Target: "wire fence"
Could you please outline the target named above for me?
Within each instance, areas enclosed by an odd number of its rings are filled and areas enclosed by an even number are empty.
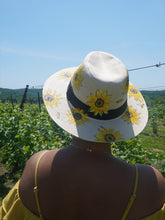
[[[14,95],[11,92],[8,97],[5,98],[1,97],[1,102],[3,102],[7,101],[11,102],[14,107],[14,103],[20,102],[21,103],[20,108],[22,109],[25,102],[32,103],[30,104],[34,104],[38,103],[39,105],[40,106],[43,102],[41,93],[42,93],[41,91],[43,87],[43,85],[38,85],[29,87],[29,85],[27,85],[24,92],[20,95],[21,97],[20,99],[20,96],[18,101],[15,97],[13,98]],[[165,63],[163,63],[159,62],[158,64],[150,65],[141,67],[133,68],[128,70],[129,72],[134,71],[140,70],[148,68],[155,68],[153,67],[159,68],[164,65],[165,65]],[[150,90],[154,91],[155,90],[165,90],[165,85],[161,85],[157,86],[149,87],[139,88],[139,90]],[[32,91],[36,89],[35,94],[30,93],[28,90]],[[28,96],[27,98],[27,94],[28,92]]]
[[[159,68],[164,65],[165,65],[165,63],[158,62],[160,63],[152,65],[151,65],[140,67],[129,69],[128,70],[129,72],[134,71],[140,70],[143,69],[151,68],[155,67]],[[162,86],[155,86],[151,87],[139,88],[140,90],[155,89],[165,88],[165,85],[160,85]],[[36,85],[38,86],[33,86],[29,88],[31,89],[42,89],[43,87],[43,85]]]

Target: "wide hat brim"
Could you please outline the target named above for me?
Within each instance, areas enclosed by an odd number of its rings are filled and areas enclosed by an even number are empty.
[[[62,128],[66,131],[73,135],[82,139],[94,142],[114,142],[126,140],[136,136],[144,129],[148,120],[148,112],[146,104],[144,99],[140,92],[133,84],[129,82],[127,97],[127,106],[126,110],[123,114],[116,118],[108,120],[98,120],[87,116],[82,114],[82,117],[77,119],[73,116],[72,105],[67,99],[67,92],[68,86],[73,75],[77,68],[76,66],[71,68],[67,68],[55,73],[49,77],[44,86],[43,91],[43,99],[46,106],[48,112],[52,119]],[[77,114],[81,115],[81,110],[78,110]]]

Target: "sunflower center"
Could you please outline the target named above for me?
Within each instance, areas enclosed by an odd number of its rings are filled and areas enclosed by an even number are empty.
[[[82,119],[82,115],[80,113],[76,113],[72,116],[74,116],[75,120],[81,120]]]
[[[45,102],[46,101],[51,102],[55,99],[54,98],[52,95],[48,94],[44,95]]]
[[[66,78],[70,78],[70,76],[67,72],[65,75]]]
[[[104,100],[100,98],[98,98],[95,103],[95,106],[99,108],[103,107],[104,105]]]
[[[78,73],[75,73],[75,81],[79,80],[78,79]]]
[[[125,113],[125,114],[129,119],[130,115],[130,112],[127,110]]]
[[[111,142],[115,141],[115,136],[112,134],[105,134],[105,136],[104,137],[106,142]]]
[[[128,111],[128,109],[125,113],[127,117],[128,119],[129,117],[129,119],[134,117],[133,113]]]
[[[138,94],[138,91],[135,89],[131,89],[131,92],[134,94]]]

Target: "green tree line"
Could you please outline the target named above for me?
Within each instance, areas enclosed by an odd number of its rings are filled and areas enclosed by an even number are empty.
[[[2,103],[8,102],[11,103],[12,99],[14,103],[21,103],[25,89],[10,89],[0,88],[0,99]],[[142,90],[141,92],[145,99],[147,104],[149,107],[153,107],[156,104],[165,104],[165,90],[155,91],[146,91]],[[42,97],[42,89],[28,89],[26,100],[26,103],[30,103],[33,104],[38,102],[38,92],[41,99],[41,102],[43,102]]]
[[[0,88],[0,99],[2,103],[9,102],[10,104],[13,100],[13,103],[21,103],[25,89],[8,89]],[[26,103],[35,104],[38,102],[38,92],[41,100],[41,102],[43,102],[42,97],[42,89],[28,89],[26,100]]]

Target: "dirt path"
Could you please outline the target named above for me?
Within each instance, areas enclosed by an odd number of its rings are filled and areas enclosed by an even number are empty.
[[[14,174],[12,173],[8,170],[7,170],[5,165],[4,164],[0,162],[0,204],[1,206],[2,200],[6,195],[9,191],[14,185],[19,178],[19,174]]]

